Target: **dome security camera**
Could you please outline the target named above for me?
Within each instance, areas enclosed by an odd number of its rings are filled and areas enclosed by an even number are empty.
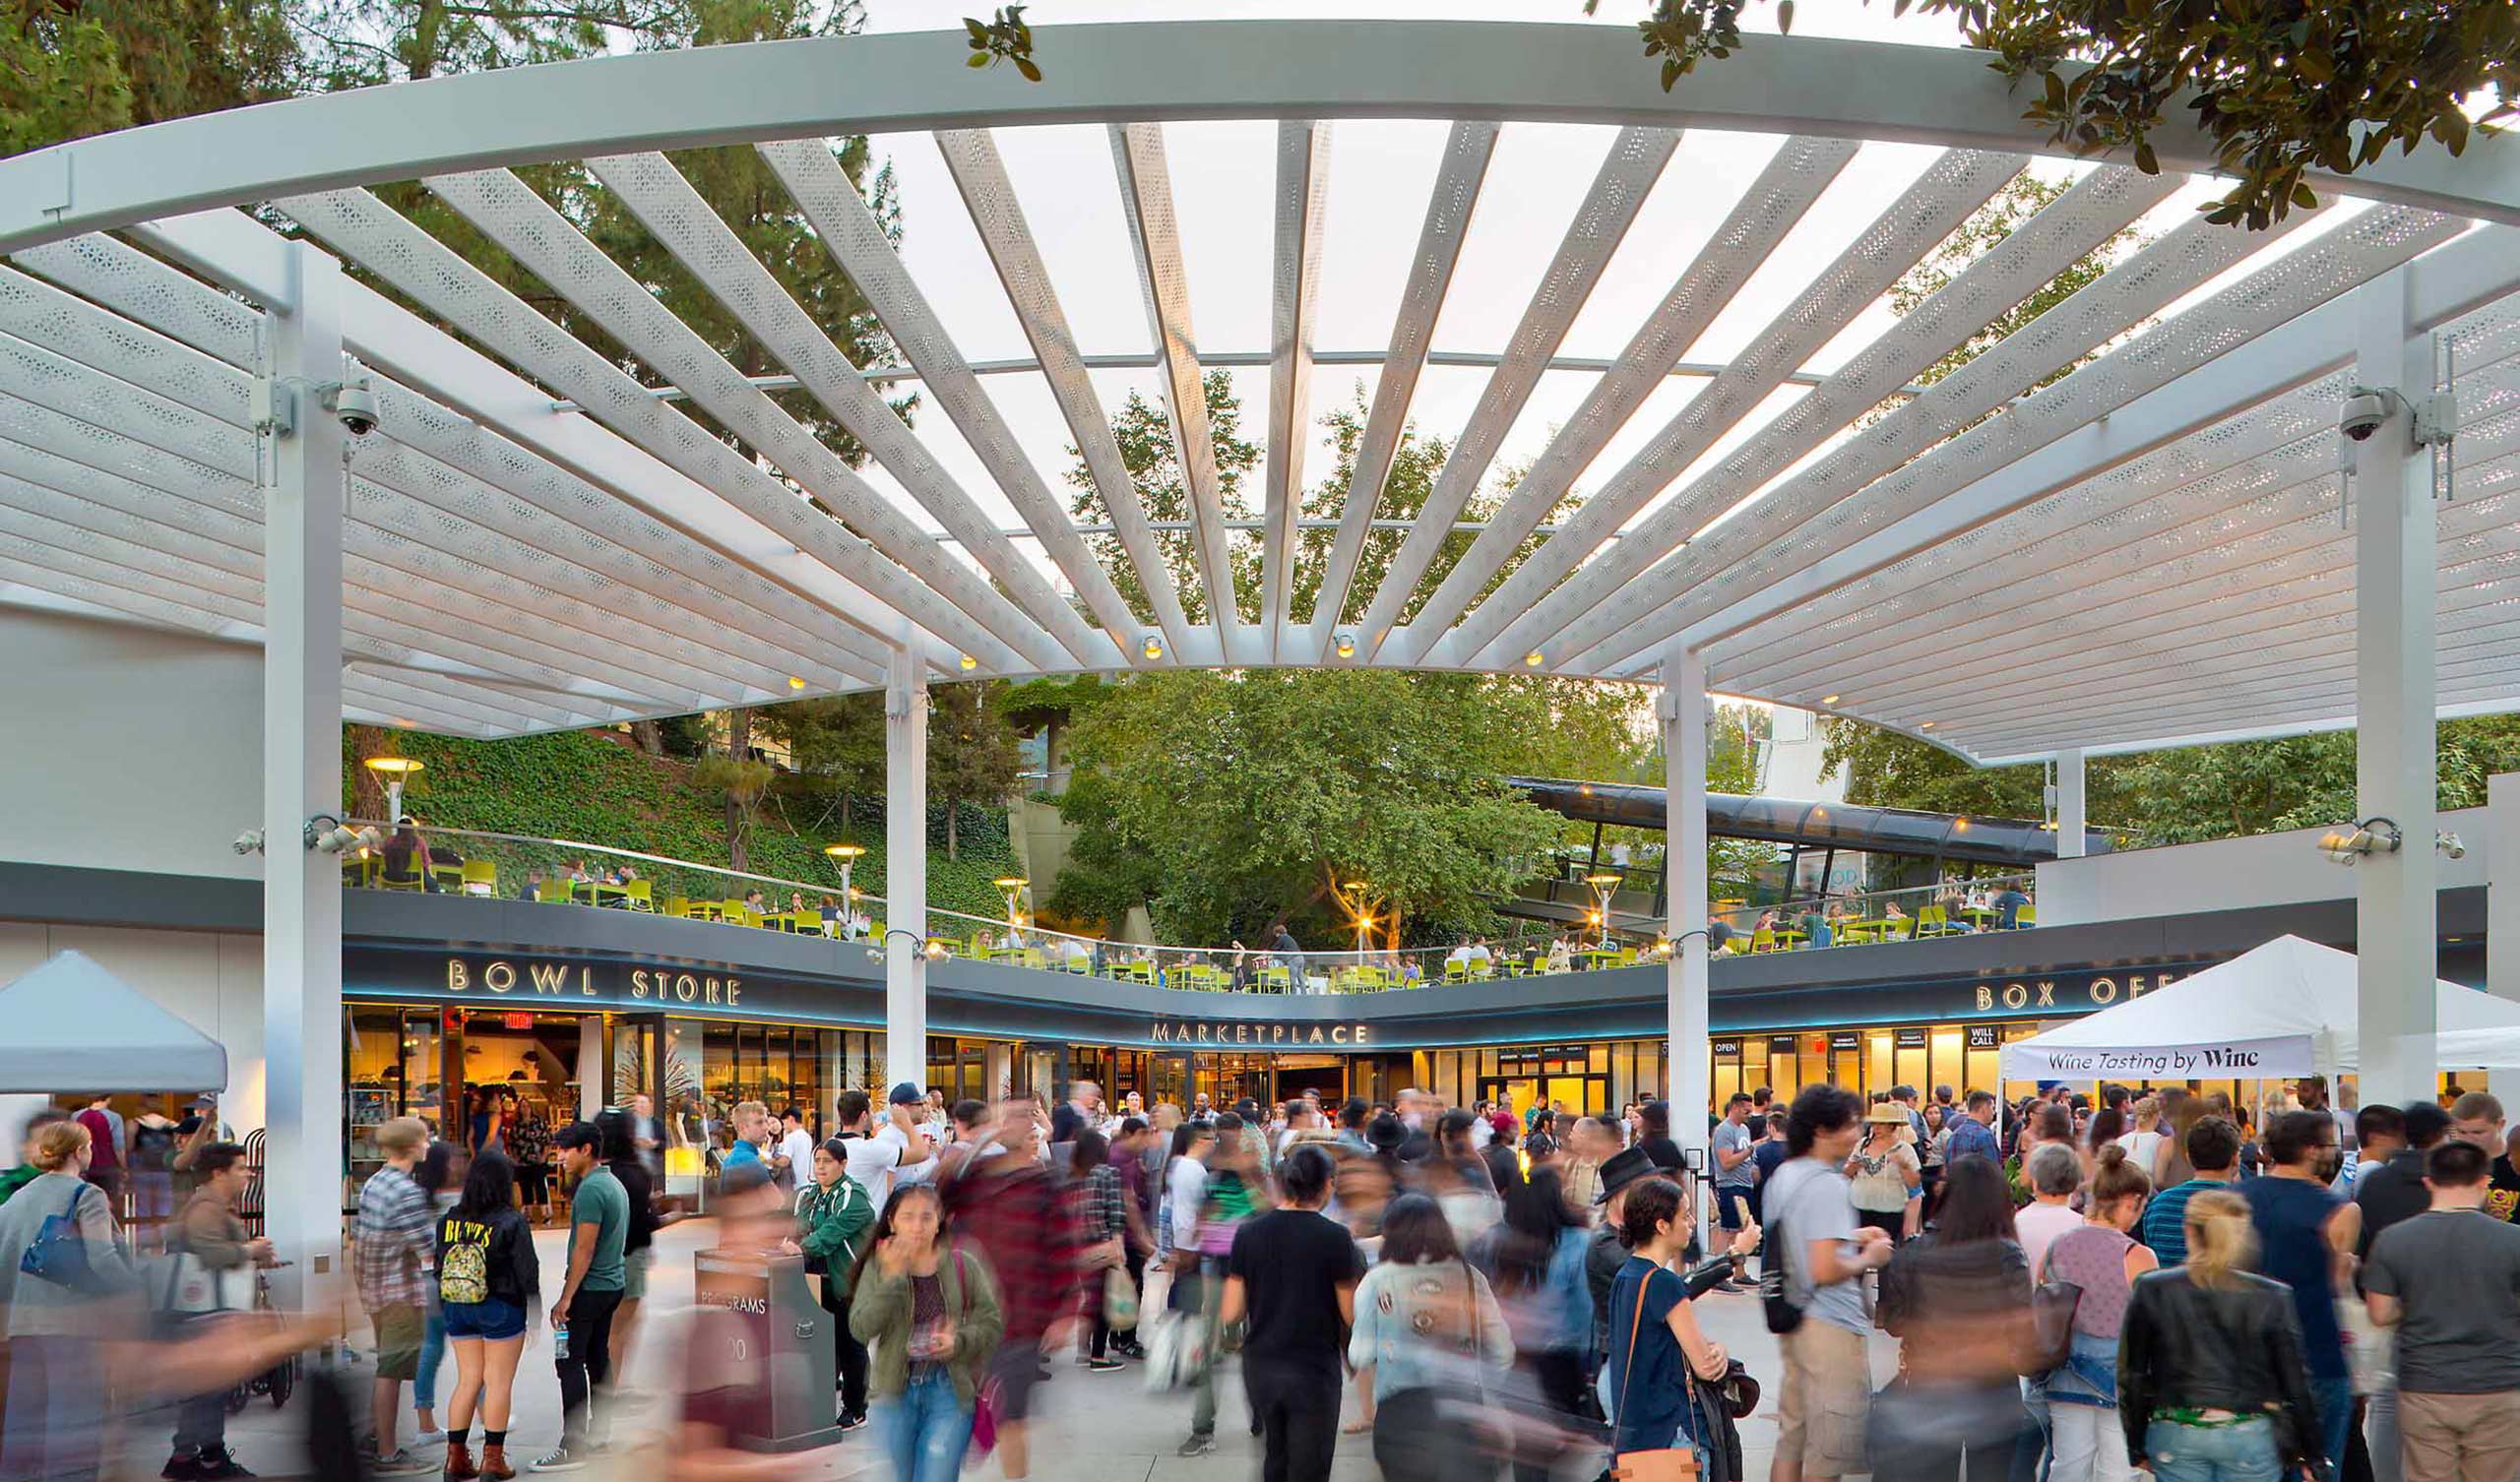
[[[375,431],[380,419],[378,404],[374,394],[365,385],[346,384],[334,390],[325,400],[346,432],[357,437],[364,437]]]
[[[2395,413],[2397,399],[2389,392],[2357,386],[2347,397],[2340,415],[2339,428],[2346,437],[2358,443],[2369,440]]]

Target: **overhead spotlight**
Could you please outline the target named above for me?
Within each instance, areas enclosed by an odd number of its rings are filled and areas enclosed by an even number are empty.
[[[1528,652],[1524,657],[1525,666],[1536,668],[1541,666],[1544,660],[1544,654],[1540,650],[1536,649]]]
[[[1357,648],[1356,635],[1351,630],[1341,629],[1334,636],[1335,651],[1340,658],[1349,658],[1354,656]]]
[[[1922,723],[1920,727],[1921,730],[1932,730],[1935,726],[1936,722],[1928,720]]]
[[[965,653],[959,656],[959,666],[965,672],[970,672],[977,668],[977,659],[973,654]]]
[[[338,854],[361,841],[360,831],[352,830],[329,815],[316,815],[308,821],[303,830],[303,841],[306,847],[321,853]]]
[[[2403,833],[2394,822],[2383,817],[2375,817],[2351,826],[2342,825],[2325,832],[2317,846],[2330,862],[2351,868],[2363,856],[2375,853],[2394,853],[2402,847]]]
[[[1822,697],[1821,703],[1824,705],[1835,705],[1840,701],[1840,696],[1836,694],[1831,694]]]
[[[1154,632],[1149,632],[1142,637],[1141,651],[1146,660],[1153,661],[1163,659],[1165,652],[1165,648],[1162,636]]]
[[[790,676],[788,681],[790,691],[802,691],[806,686],[806,682],[802,677]]]

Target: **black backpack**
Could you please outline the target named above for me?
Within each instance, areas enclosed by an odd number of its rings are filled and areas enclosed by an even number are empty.
[[[1803,1320],[1803,1309],[1789,1297],[1786,1268],[1789,1246],[1781,1212],[1770,1210],[1771,1218],[1764,1231],[1759,1292],[1767,1328],[1772,1334],[1785,1335],[1797,1330]]]

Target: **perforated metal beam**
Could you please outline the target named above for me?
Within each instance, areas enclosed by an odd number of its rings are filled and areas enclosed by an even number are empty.
[[[1147,119],[1404,118],[1527,119],[1877,139],[2004,151],[2050,147],[1984,54],[1953,48],[1765,35],[1667,93],[1622,27],[1333,19],[1165,23],[1037,28],[1042,83],[1029,84],[1003,68],[969,71],[963,31],[834,37],[630,54],[529,69],[507,69],[309,97],[109,134],[0,162],[0,252],[168,214],[445,172],[601,154],[868,133]],[[2520,151],[2509,138],[2483,136],[2458,158],[2431,147],[2373,160],[2350,179],[2358,194],[2520,223]],[[2168,170],[2217,168],[2213,142],[2174,108],[2147,137]],[[2337,181],[2314,168],[2308,178],[2322,193]]]
[[[1109,138],[1151,336],[1159,355],[1167,417],[1193,522],[1192,539],[1212,628],[1227,658],[1247,657],[1238,598],[1232,575],[1230,538],[1224,526],[1225,512],[1190,306],[1161,124],[1112,125]]]
[[[1301,635],[1290,635],[1292,569],[1298,551],[1295,530],[1303,494],[1302,465],[1311,439],[1310,402],[1312,340],[1330,161],[1330,125],[1289,121],[1279,125],[1277,151],[1270,399],[1266,454],[1261,575],[1261,626],[1274,660]]]
[[[1105,413],[1087,375],[1086,366],[993,141],[986,131],[939,132],[935,141],[1077,446],[1171,656],[1186,657],[1193,640],[1173,580],[1155,537]]]
[[[1858,146],[1845,141],[1787,139],[1628,343],[1572,416],[1515,484],[1504,503],[1413,618],[1407,657],[1420,658],[1572,488],[1574,481],[1677,365],[1681,356],[1856,155]]]
[[[1317,591],[1311,626],[1316,662],[1332,659],[1355,570],[1406,424],[1408,409],[1428,355],[1432,332],[1440,314],[1499,131],[1490,123],[1459,122],[1449,132],[1365,424],[1360,436],[1339,527]]]
[[[763,518],[583,416],[554,410],[550,394],[359,283],[344,281],[345,340],[365,363],[385,368],[401,381],[568,471],[701,547],[694,553],[695,577],[716,580],[724,575],[775,588],[763,600],[794,606],[799,620],[848,626],[867,638],[833,637],[836,647],[862,656],[900,639],[905,614],[785,536],[777,526],[788,498],[762,507]],[[282,265],[283,237],[239,213],[220,212],[144,223],[133,232],[153,249],[259,304],[285,306],[290,288]],[[910,640],[930,667],[951,672],[959,647],[913,617]],[[601,522],[600,505],[582,503],[580,519]],[[633,518],[619,526],[627,536],[641,527]],[[590,380],[611,368],[587,370]],[[990,651],[1012,657],[992,641]]]
[[[1102,626],[1104,638],[1126,661],[1140,662],[1132,637],[1138,621],[1041,476],[895,251],[893,244],[827,146],[818,140],[761,146],[759,153],[806,216],[827,251],[857,287],[981,463],[1063,576]]]
[[[1614,137],[1590,188],[1508,341],[1504,359],[1489,377],[1469,419],[1452,444],[1418,520],[1382,577],[1361,625],[1360,655],[1370,662],[1399,620],[1450,530],[1492,463],[1503,440],[1540,382],[1546,360],[1557,349],[1676,149],[1680,135],[1671,131],[1630,128]]]

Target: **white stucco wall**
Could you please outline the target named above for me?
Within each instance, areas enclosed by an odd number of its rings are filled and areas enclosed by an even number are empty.
[[[2324,828],[2098,855],[2038,866],[2036,891],[2039,923],[2048,926],[2352,898],[2358,886],[2354,870],[2329,862],[2317,848]],[[2440,829],[2460,834],[2468,854],[2462,859],[2436,858],[2442,890],[2487,884],[2494,809],[2477,808],[2441,814]],[[2407,848],[2427,847],[2430,841],[2408,839]]]
[[[260,878],[259,860],[234,854],[229,841],[259,821],[261,790],[261,658],[252,648],[104,622],[14,610],[0,613],[0,860],[234,878]]]
[[[5,985],[64,951],[77,950],[227,1048],[230,1081],[222,1101],[222,1116],[241,1133],[264,1124],[262,945],[259,937],[238,934],[62,925],[0,921],[0,985]],[[13,1136],[16,1119],[0,1108],[0,1136]],[[64,1085],[58,1091],[160,1089],[157,1087],[93,1087]],[[100,1022],[98,1032],[110,1036],[113,1025]],[[0,1162],[14,1162],[14,1146]]]

